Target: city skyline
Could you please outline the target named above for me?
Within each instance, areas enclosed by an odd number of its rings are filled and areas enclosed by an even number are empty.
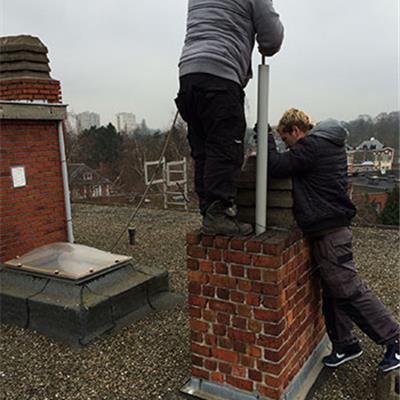
[[[89,121],[94,121],[96,122],[92,125],[97,128],[101,126],[105,126],[110,123],[119,131],[132,132],[141,126],[147,127],[147,121],[143,118],[138,121],[135,114],[133,112],[121,111],[115,114],[112,120],[105,121],[101,116],[102,115],[94,110],[87,109],[81,112],[77,111],[70,107],[67,111],[67,120],[69,124],[69,129],[76,132],[88,129],[90,122],[81,122],[82,118]]]

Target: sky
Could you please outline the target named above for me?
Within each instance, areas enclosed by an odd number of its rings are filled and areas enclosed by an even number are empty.
[[[168,129],[175,112],[174,99],[178,89],[178,62],[185,35],[187,0],[0,0],[0,31],[2,36],[28,34],[39,37],[48,48],[52,77],[61,81],[64,103],[69,104],[69,110],[77,113],[89,110],[101,114],[101,124],[114,122],[116,112],[133,112],[139,122],[144,118],[151,128]],[[292,107],[304,109],[317,121],[329,117],[345,120],[355,119],[360,114],[376,115],[380,113],[399,110],[399,8],[398,0],[338,0],[332,1],[310,0],[275,0],[274,5],[285,27],[285,38],[281,51],[267,61],[271,67],[270,98],[269,114],[271,123],[276,124],[283,112]],[[262,59],[255,48],[253,58],[254,78],[246,89],[246,105],[248,124],[253,125],[257,117],[257,66]]]

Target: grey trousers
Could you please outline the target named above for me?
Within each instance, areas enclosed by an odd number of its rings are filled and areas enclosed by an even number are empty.
[[[353,322],[374,341],[378,344],[385,345],[391,343],[400,336],[400,326],[393,318],[387,309],[375,295],[361,280],[356,271],[352,250],[352,233],[349,228],[345,227],[330,233],[311,239],[313,255],[321,280],[323,292],[323,311],[327,332],[334,347],[338,352],[359,341],[352,332]]]

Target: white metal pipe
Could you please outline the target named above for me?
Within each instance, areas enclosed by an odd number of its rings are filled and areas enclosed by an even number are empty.
[[[65,146],[62,121],[58,122],[58,132],[60,152],[61,163],[61,167],[63,183],[64,194],[65,206],[66,219],[67,227],[67,237],[69,243],[74,243],[71,206],[70,197],[68,178],[67,161],[66,159]]]
[[[269,102],[268,98],[269,94],[269,65],[265,65],[265,57],[263,57],[261,66],[259,64],[258,93],[258,111],[257,134],[257,167],[256,190],[256,234],[259,235],[265,232],[267,224],[267,175],[268,153],[268,110]]]

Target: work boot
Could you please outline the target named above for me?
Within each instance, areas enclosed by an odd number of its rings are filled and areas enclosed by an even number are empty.
[[[253,230],[251,224],[243,223],[236,220],[236,211],[235,207],[225,207],[221,201],[217,200],[209,206],[203,219],[202,234],[213,235],[236,236],[245,236],[251,234]]]

